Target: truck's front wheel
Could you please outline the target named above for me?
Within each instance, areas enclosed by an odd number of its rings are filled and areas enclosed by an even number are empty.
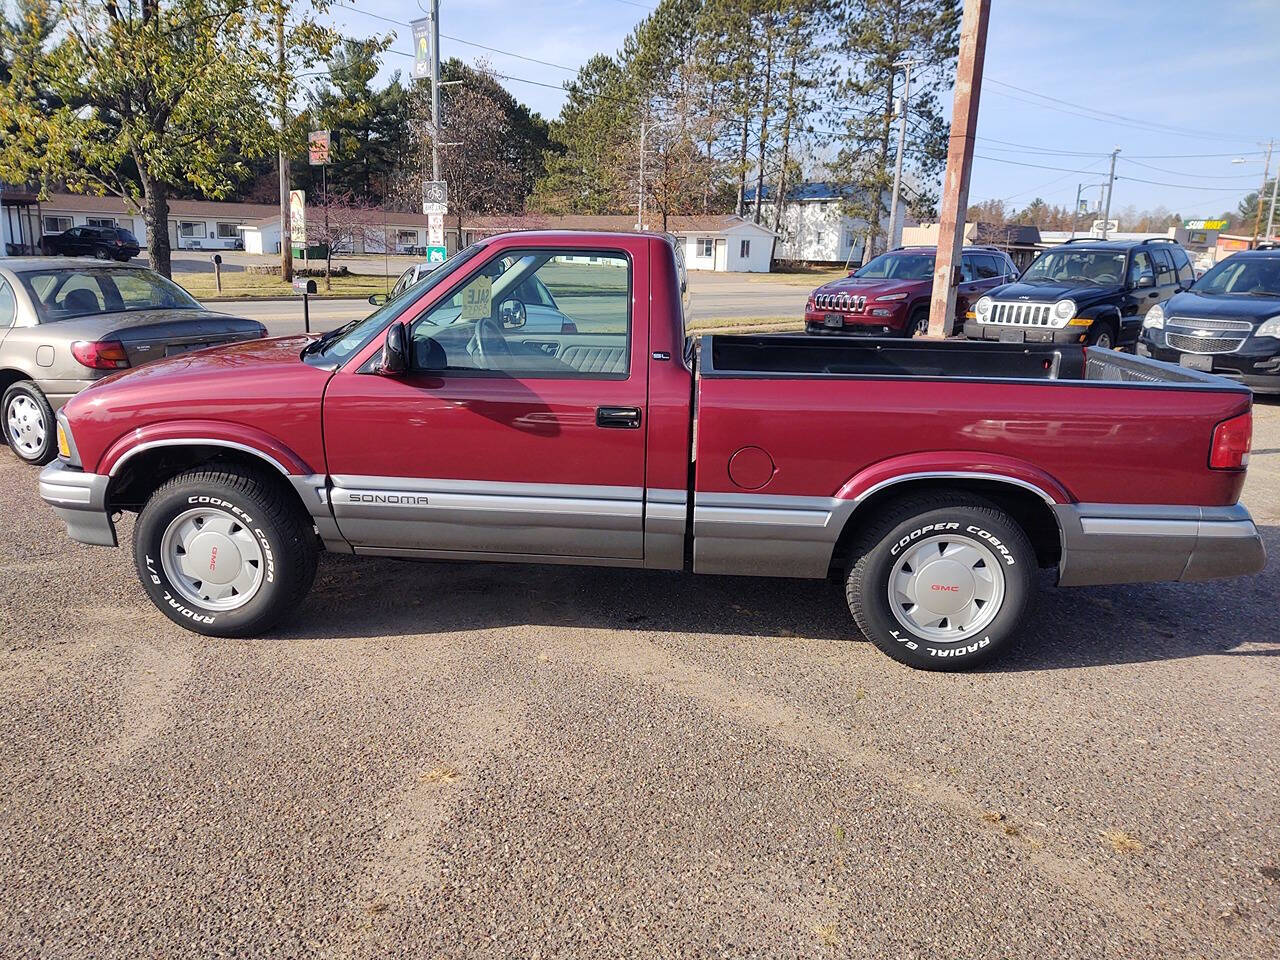
[[[197,470],[177,476],[159,488],[142,509],[134,533],[135,562],[143,585],[155,605],[174,622],[201,634],[226,637],[249,636],[264,632],[293,610],[307,594],[315,574],[318,550],[312,526],[286,488],[253,470],[233,467]]]
[[[1025,533],[1009,515],[983,498],[958,495],[954,497],[904,500],[894,505],[860,535],[846,583],[846,600],[861,631],[886,654],[914,668],[941,670],[964,669],[992,659],[1008,647],[1029,610],[1035,589],[1036,555]]]

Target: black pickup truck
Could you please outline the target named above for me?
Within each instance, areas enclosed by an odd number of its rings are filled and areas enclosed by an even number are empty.
[[[977,301],[965,317],[964,332],[968,339],[1045,343],[1085,343],[1107,348],[1135,346],[1147,311],[1189,287],[1195,278],[1187,252],[1172,239],[1155,238],[1139,241],[1073,240],[1043,252],[1016,282],[995,288]]]

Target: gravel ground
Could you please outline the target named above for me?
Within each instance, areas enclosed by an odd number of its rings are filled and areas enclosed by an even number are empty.
[[[0,958],[31,957],[844,957],[1259,958],[1280,956],[1280,658],[1277,563],[1250,580],[1046,592],[1020,651],[994,671],[953,675],[912,673],[858,640],[836,590],[820,583],[703,578],[609,570],[410,563],[325,557],[312,599],[284,632],[256,641],[205,640],[175,628],[146,602],[126,553],[71,545],[36,497],[34,473],[3,452],[0,466]],[[1247,501],[1280,556],[1280,403],[1259,404]]]

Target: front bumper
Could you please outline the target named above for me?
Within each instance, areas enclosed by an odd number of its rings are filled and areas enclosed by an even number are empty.
[[[895,302],[890,304],[870,304],[863,313],[829,310],[805,310],[805,328],[809,333],[882,337],[901,333],[905,325],[906,312],[902,303]],[[827,326],[826,319],[830,315],[841,316],[842,325],[838,327]],[[884,310],[883,315],[873,315],[872,309]]]
[[[1266,562],[1265,546],[1245,506],[1238,504],[1228,507],[1089,504],[1065,504],[1054,508],[1062,535],[1062,555],[1059,566],[1059,586],[1074,586],[1164,581],[1195,581],[1249,575],[1262,570]]]
[[[85,472],[69,466],[62,459],[56,459],[41,470],[39,481],[39,494],[66,525],[68,536],[79,542],[92,545],[117,546],[117,540],[113,522],[106,506],[106,494],[110,477]]]
[[[1234,352],[1209,354],[1187,354],[1210,358],[1211,368],[1208,372],[1234,380],[1248,386],[1256,393],[1280,394],[1280,342],[1269,338],[1254,338],[1250,337]],[[1178,365],[1184,353],[1169,346],[1162,331],[1144,329],[1137,345],[1137,354]]]
[[[1011,324],[984,324],[974,320],[966,320],[964,326],[964,334],[967,339],[1009,342],[1068,344],[1079,344],[1086,342],[1088,327],[1072,326],[1062,328],[1022,326]]]

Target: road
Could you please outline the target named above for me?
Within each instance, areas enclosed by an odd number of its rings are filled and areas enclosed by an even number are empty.
[[[802,320],[805,301],[813,285],[798,278],[794,282],[743,275],[714,274],[694,271],[690,276],[690,320],[731,320],[740,318],[781,317]],[[299,333],[303,328],[301,298],[293,300],[228,301],[209,304],[212,309],[255,319],[265,323],[273,334]],[[363,300],[313,298],[310,302],[312,331],[325,331],[355,318],[365,316],[375,308]]]
[[[534,568],[324,557],[316,587],[297,620],[265,640],[206,640],[178,629],[148,604],[134,576],[129,552],[71,545],[35,496],[35,472],[0,452],[0,955],[7,958],[376,957],[591,957],[1251,958],[1276,957],[1280,936],[1280,624],[1277,564],[1249,580],[1046,591],[1018,653],[992,671],[947,675],[910,672],[858,640],[836,589],[820,583],[670,575],[606,569]],[[1273,558],[1280,554],[1280,403],[1260,405],[1246,501],[1261,523]]]

